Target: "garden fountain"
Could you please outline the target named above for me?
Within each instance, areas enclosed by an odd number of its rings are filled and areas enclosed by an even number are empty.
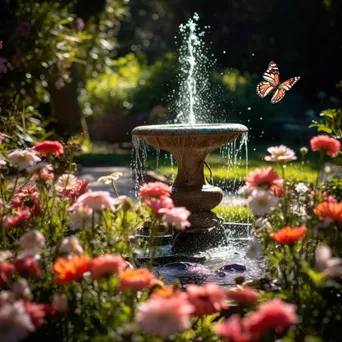
[[[228,234],[232,236],[246,235],[249,227],[248,225],[224,224],[220,218],[211,210],[219,205],[223,197],[223,191],[218,187],[210,185],[204,176],[205,158],[211,152],[235,141],[235,139],[242,135],[246,137],[248,130],[244,125],[232,123],[220,123],[212,124],[196,123],[195,113],[203,111],[203,101],[198,90],[199,72],[203,83],[203,73],[199,68],[197,57],[202,57],[200,49],[201,43],[199,36],[196,32],[198,16],[196,15],[187,24],[181,27],[181,32],[188,29],[189,34],[185,42],[185,55],[180,59],[183,64],[181,69],[185,74],[181,88],[181,112],[179,116],[182,124],[158,125],[153,125],[136,127],[132,132],[134,141],[141,140],[159,150],[165,150],[171,153],[177,162],[178,172],[172,187],[172,198],[176,206],[186,207],[191,213],[190,220],[191,226],[183,232],[177,233],[173,236],[171,253],[166,260],[183,260],[178,256],[183,256],[185,260],[199,253],[206,253],[206,261],[213,258],[208,257],[211,251],[227,243],[227,229],[232,231]],[[243,273],[245,266],[234,263],[230,265],[233,271],[240,269]],[[185,265],[176,265],[176,272],[184,270]],[[230,253],[235,248],[229,248]],[[195,272],[197,276],[202,272]],[[221,263],[216,260],[216,265]],[[175,259],[169,258],[174,255]],[[239,244],[238,240],[234,241]]]

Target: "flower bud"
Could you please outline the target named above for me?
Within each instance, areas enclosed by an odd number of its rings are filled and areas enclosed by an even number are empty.
[[[300,147],[300,152],[303,156],[307,154],[308,152],[308,148],[304,147],[302,147],[301,149]]]

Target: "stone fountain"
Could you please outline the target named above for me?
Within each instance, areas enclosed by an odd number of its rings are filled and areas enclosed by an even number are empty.
[[[223,146],[231,143],[240,135],[248,131],[247,127],[240,124],[197,124],[192,127],[185,125],[156,125],[136,127],[132,132],[132,134],[144,140],[150,145],[158,149],[165,150],[173,154],[177,162],[178,168],[178,172],[172,187],[172,198],[176,206],[185,207],[191,212],[190,220],[191,226],[191,230],[198,230],[215,228],[220,224],[220,220],[211,210],[221,203],[223,196],[223,191],[218,187],[208,184],[204,175],[205,157],[211,152]]]
[[[190,220],[191,226],[184,231],[175,233],[169,241],[171,248],[154,259],[157,269],[156,271],[171,282],[177,277],[182,283],[195,282],[200,282],[204,279],[214,281],[226,285],[234,282],[234,277],[241,274],[245,275],[246,266],[250,261],[245,262],[245,249],[249,236],[249,224],[243,224],[225,223],[211,210],[219,205],[223,197],[223,191],[218,187],[209,184],[204,175],[205,159],[210,152],[232,143],[240,136],[247,133],[248,129],[243,125],[235,123],[215,123],[211,124],[197,123],[195,116],[202,117],[202,121],[208,117],[212,107],[206,107],[206,94],[201,93],[201,89],[205,89],[209,74],[203,64],[207,59],[203,58],[203,43],[200,38],[203,34],[197,34],[197,24],[198,16],[196,15],[185,25],[181,25],[180,30],[184,35],[183,45],[180,60],[183,79],[180,85],[177,120],[182,124],[158,125],[151,125],[136,127],[132,132],[135,141],[142,140],[157,149],[170,152],[177,162],[178,172],[172,187],[172,198],[176,206],[185,207],[191,212]],[[250,279],[254,277],[253,273],[256,268],[253,264],[249,264],[252,271],[247,275]],[[147,262],[150,256],[148,255],[140,260]],[[139,235],[145,240],[147,235]],[[244,264],[239,263],[242,259]]]

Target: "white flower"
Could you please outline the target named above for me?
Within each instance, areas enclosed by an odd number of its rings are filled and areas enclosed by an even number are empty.
[[[322,244],[318,244],[320,245],[317,245],[315,253],[316,265],[317,270],[321,272],[324,272],[327,277],[334,278],[338,278],[342,277],[342,259],[336,257],[332,257],[332,252],[329,246]]]
[[[45,244],[45,239],[43,235],[39,232],[35,230],[32,230],[25,234],[20,238],[19,243],[21,250],[17,257],[20,259],[25,259],[23,258],[31,257],[36,259],[40,259],[40,253],[42,248],[44,248]]]
[[[60,294],[54,294],[53,297],[52,305],[54,306],[57,312],[64,313],[68,311],[68,300],[66,294],[62,293]]]
[[[248,200],[249,207],[255,215],[262,215],[271,213],[274,208],[275,208],[279,201],[279,198],[273,195],[269,192],[265,190],[257,189],[255,189],[252,193]]]
[[[8,158],[12,165],[16,166],[20,170],[26,169],[28,167],[36,163],[41,161],[41,160],[35,153],[35,152],[27,150],[15,150],[9,154]]]
[[[27,337],[31,333],[35,331],[35,328],[33,324],[29,314],[26,312],[22,302],[18,301],[13,304],[11,303],[7,303],[0,307],[0,342],[13,342],[21,340]]]
[[[12,290],[14,294],[17,299],[21,299],[31,301],[33,298],[32,292],[26,279],[22,278],[20,279],[12,285]]]
[[[254,237],[248,242],[248,243],[246,247],[246,257],[250,258],[251,259],[257,259],[261,257],[262,255],[262,247],[258,239]]]
[[[127,196],[120,196],[116,198],[111,197],[110,193],[106,191],[96,191],[92,192],[90,191],[80,196],[72,207],[69,208],[70,211],[74,210],[75,207],[79,205],[90,208],[97,211],[108,208],[116,211],[120,209],[123,204],[127,199]],[[116,205],[121,205],[117,208],[115,208]]]
[[[92,226],[92,219],[93,209],[86,207],[82,205],[74,205],[70,214],[70,226],[71,230],[75,230],[84,229],[86,230],[91,228]],[[98,215],[96,215],[96,223],[98,220]]]
[[[309,191],[309,189],[306,184],[305,184],[301,182],[295,185],[295,190],[299,193],[303,194]]]
[[[123,175],[122,172],[115,172],[107,176],[100,177],[98,180],[98,182],[104,182],[106,184],[111,184],[112,182],[117,180]]]
[[[283,145],[279,146],[270,147],[266,150],[271,154],[270,156],[266,156],[265,159],[266,161],[279,162],[286,162],[298,159],[295,155],[295,152],[291,149]]]
[[[58,192],[62,192],[65,190],[70,190],[76,187],[79,183],[77,177],[71,174],[62,174],[58,179],[55,185],[55,187]]]
[[[83,254],[83,249],[79,242],[79,241],[76,236],[69,236],[71,237],[64,238],[61,243],[58,250],[60,254],[73,255],[79,254]]]
[[[0,250],[0,262],[2,262],[8,259],[13,256],[12,252],[8,250]]]
[[[46,171],[52,171],[53,169],[52,165],[47,163],[48,162],[40,162],[35,165],[29,167],[25,170],[30,174],[35,174]]]

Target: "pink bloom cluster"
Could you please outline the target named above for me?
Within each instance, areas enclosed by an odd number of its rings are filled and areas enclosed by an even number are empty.
[[[162,215],[162,221],[165,225],[169,224],[180,230],[184,230],[185,228],[190,226],[188,219],[191,213],[187,209],[183,207],[175,207],[173,202],[170,197],[171,193],[171,187],[165,183],[159,182],[150,182],[142,185],[138,194],[144,201],[144,203],[156,213]]]

